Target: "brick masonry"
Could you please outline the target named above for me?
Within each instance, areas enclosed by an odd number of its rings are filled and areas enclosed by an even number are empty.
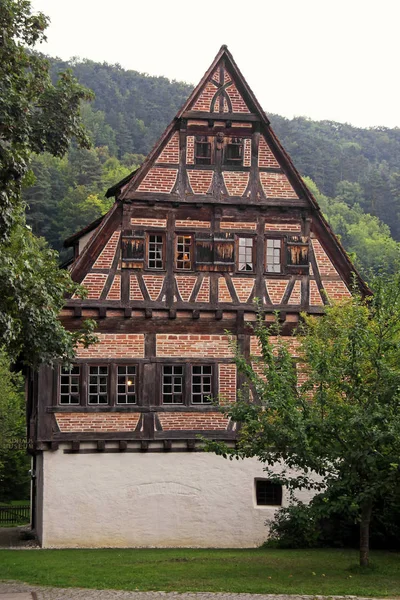
[[[256,231],[257,225],[258,224],[254,222],[234,221],[221,221],[220,225],[220,229],[222,230],[226,230],[230,231],[235,230],[240,231],[247,230]]]
[[[183,275],[177,275],[176,277],[177,287],[182,300],[185,302],[188,302],[192,292],[195,284],[197,280],[197,276]]]
[[[219,364],[218,368],[219,392],[219,399],[221,404],[235,402],[237,394],[237,378],[236,365],[232,364]]]
[[[327,255],[318,239],[312,239],[312,244],[316,260],[321,277],[325,276],[338,275],[338,273]]]
[[[156,160],[156,163],[173,164],[179,164],[179,133],[175,132]]]
[[[297,280],[294,285],[292,292],[289,299],[288,304],[297,305],[301,304],[301,281]]]
[[[133,217],[135,218],[131,218],[131,225],[134,226],[153,227],[162,228],[166,228],[167,223],[167,219],[161,219],[138,217]]]
[[[231,101],[232,105],[232,113],[250,113],[249,109],[238,90],[234,83],[226,88],[227,93]]]
[[[120,300],[121,298],[121,276],[120,274],[116,274],[114,278],[113,282],[107,295],[107,300]]]
[[[188,110],[194,111],[205,112],[211,112],[211,102],[214,96],[217,89],[215,85],[214,86],[209,80],[200,94],[198,98],[194,103]]]
[[[260,172],[260,179],[264,192],[268,198],[299,198],[290,183],[286,175],[280,173],[276,173]]]
[[[268,145],[264,137],[265,136],[260,136],[258,158],[258,167],[272,167],[279,168],[280,166],[274,155]]]
[[[247,137],[244,141],[244,149],[243,166],[248,167],[252,166],[251,165],[251,139]]]
[[[112,358],[144,358],[144,334],[120,334],[96,333],[99,342],[86,348],[79,346],[77,350],[77,358],[83,358],[103,359]]]
[[[175,412],[173,413],[158,413],[158,417],[160,421],[163,430],[226,430],[229,420],[220,413],[218,412],[199,413],[179,412]]]
[[[111,268],[114,259],[120,236],[120,230],[114,232],[109,240],[101,252],[94,264],[92,268],[97,268],[102,269]]]
[[[136,413],[123,414],[115,413],[55,413],[57,424],[61,433],[72,432],[92,432],[97,431],[100,433],[130,431],[134,431],[139,421],[140,415]]]
[[[329,300],[342,300],[346,298],[350,298],[351,294],[347,287],[343,281],[324,281],[323,279],[322,284],[325,290]]]
[[[178,170],[158,167],[152,167],[149,171],[137,189],[138,191],[149,192],[170,193],[174,186],[177,178]]]
[[[280,231],[284,231],[297,233],[301,233],[301,223],[287,223],[277,222],[273,223],[268,221],[265,225],[265,233]]]
[[[203,170],[192,170],[188,172],[189,182],[194,194],[206,194],[210,189],[213,177],[213,171]]]
[[[89,299],[99,299],[100,297],[107,279],[107,275],[99,273],[88,273],[82,282],[82,285],[88,290],[87,297]],[[79,298],[75,293],[73,299]]]
[[[316,282],[314,280],[310,280],[310,305],[319,306],[323,305],[323,303],[321,295]]]
[[[232,282],[240,302],[244,303],[247,302],[253,289],[254,285],[254,278],[247,278],[233,277]]]
[[[230,171],[223,172],[223,177],[225,185],[230,196],[243,196],[249,181],[249,173],[246,172]]]
[[[210,78],[218,83],[220,82],[220,75],[219,68],[217,68],[214,72]]]
[[[194,164],[194,136],[187,136],[186,143],[186,163],[189,164]]]
[[[281,303],[284,294],[287,286],[288,282],[287,280],[272,279],[267,279],[266,282],[267,290],[272,303],[277,305]]]
[[[209,276],[205,276],[200,286],[200,288],[196,297],[196,302],[210,302],[210,280]]]
[[[233,301],[227,286],[226,280],[222,277],[218,277],[218,301],[221,302],[231,302]]]
[[[130,300],[137,301],[143,301],[143,295],[139,286],[138,280],[136,275],[131,274],[130,277],[130,291],[129,296]]]
[[[143,275],[143,280],[145,284],[147,290],[152,301],[156,301],[159,297],[163,285],[164,279],[164,275]]]
[[[204,221],[192,219],[181,220],[177,219],[175,223],[175,228],[178,229],[184,228],[197,229],[208,229],[212,226],[210,221]]]
[[[286,345],[290,353],[295,357],[298,355],[300,343],[295,336],[289,336],[286,338],[281,338]],[[255,336],[250,336],[250,356],[257,357],[261,356],[261,347],[258,338]],[[269,340],[272,346],[276,346],[278,338],[275,336],[270,336]]]
[[[157,351],[156,353],[157,357],[184,357],[188,358],[192,357],[209,358],[232,358],[232,351],[228,344],[229,339],[227,335],[185,334],[157,334],[156,339]]]

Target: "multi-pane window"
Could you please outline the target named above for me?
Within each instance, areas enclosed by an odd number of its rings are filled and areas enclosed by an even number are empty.
[[[176,268],[182,270],[192,270],[192,235],[176,235]]]
[[[206,165],[211,164],[212,153],[211,146],[211,142],[207,136],[195,136],[195,164]]]
[[[253,238],[247,237],[239,237],[237,241],[237,270],[240,271],[250,271],[250,272],[254,270],[253,254]]]
[[[266,271],[270,273],[280,273],[282,270],[282,262],[281,257],[282,243],[282,239],[266,239]]]
[[[193,404],[207,404],[211,402],[212,384],[212,365],[198,365],[192,367],[192,379],[191,400]]]
[[[233,138],[229,138],[226,145],[225,154],[225,164],[230,165],[243,165],[243,139],[235,137]]]
[[[117,366],[117,404],[136,404],[137,384],[136,380],[137,376],[137,367],[134,365],[128,365],[124,366]]]
[[[165,404],[183,404],[184,382],[184,368],[182,365],[170,366],[164,365],[162,373],[162,402]]]
[[[89,366],[89,404],[108,404],[108,366]]]
[[[79,391],[80,385],[80,369],[79,365],[72,365],[68,368],[62,367],[60,371],[60,404],[67,405],[74,405],[80,403],[80,395]]]
[[[266,506],[278,506],[282,505],[282,484],[272,482],[268,480],[259,479],[255,481],[256,487],[256,499],[257,505]]]
[[[149,233],[147,237],[147,267],[150,269],[164,269],[164,236],[161,234],[155,234]]]

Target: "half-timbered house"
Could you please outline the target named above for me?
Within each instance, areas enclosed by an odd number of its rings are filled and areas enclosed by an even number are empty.
[[[234,463],[200,450],[199,435],[235,443],[235,426],[217,409],[211,398],[234,402],[240,384],[226,331],[236,340],[243,354],[249,358],[259,352],[250,324],[255,320],[255,298],[259,299],[268,321],[278,310],[285,334],[290,335],[298,323],[300,311],[321,315],[328,300],[348,297],[354,267],[320,212],[319,207],[272,130],[269,120],[224,45],[200,82],[139,169],[107,192],[116,199],[109,213],[66,241],[75,251],[70,275],[88,289],[87,298],[70,297],[59,317],[69,330],[78,329],[87,317],[97,320],[98,344],[81,350],[70,369],[42,367],[29,385],[29,433],[35,453],[34,515],[37,532],[43,546],[209,546],[232,547],[257,545],[266,538],[265,520],[276,507],[287,501],[285,490],[265,479],[262,465],[253,459]]]

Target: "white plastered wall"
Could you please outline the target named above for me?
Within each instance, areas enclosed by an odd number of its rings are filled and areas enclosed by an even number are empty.
[[[267,538],[268,532],[265,521],[274,515],[274,507],[256,507],[254,479],[265,476],[262,466],[256,459],[231,462],[213,454],[184,452],[178,453],[149,453],[64,454],[61,447],[57,452],[44,452],[43,457],[44,478],[42,546],[47,547],[251,547],[260,545]],[[299,497],[306,502],[311,495],[308,491]],[[289,500],[284,493],[284,505]]]

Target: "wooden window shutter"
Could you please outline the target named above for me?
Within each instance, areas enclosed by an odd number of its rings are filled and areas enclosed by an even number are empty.
[[[287,239],[287,269],[289,272],[293,272],[301,274],[308,274],[309,270],[309,238],[302,236],[289,236]]]
[[[197,232],[195,238],[195,246],[196,268],[201,271],[202,270],[213,270],[214,256],[214,245],[213,238],[212,234],[208,233],[203,233]]]
[[[215,270],[222,271],[235,271],[235,255],[234,257],[235,245],[234,234],[227,232],[219,232],[214,234],[214,262]]]
[[[145,232],[142,230],[124,230],[122,236],[122,267],[140,270],[144,268],[145,252]]]

